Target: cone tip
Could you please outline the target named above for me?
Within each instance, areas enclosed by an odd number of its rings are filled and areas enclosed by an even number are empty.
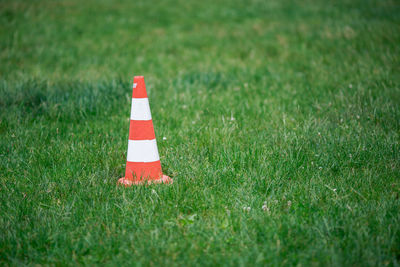
[[[147,94],[145,85],[144,78],[143,76],[136,76],[134,77],[133,86],[133,90],[132,97],[135,98],[147,98]]]

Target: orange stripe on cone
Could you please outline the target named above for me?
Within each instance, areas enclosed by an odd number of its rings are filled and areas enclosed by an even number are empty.
[[[125,179],[134,180],[141,180],[145,179],[149,177],[153,177],[160,178],[162,175],[161,163],[160,161],[157,161],[153,162],[127,162],[126,167],[125,175]]]
[[[141,120],[131,120],[130,123],[129,136],[129,140],[150,140],[155,139],[155,135],[152,120],[145,121]]]
[[[143,76],[134,76],[132,99],[131,116],[129,132],[129,140],[125,177],[119,179],[118,183],[126,186],[155,183],[171,183],[174,181],[169,177],[162,174],[161,163],[159,159],[158,151],[154,131],[153,122],[151,118],[150,109],[148,102],[146,89]],[[143,99],[141,100],[134,100],[135,99]]]

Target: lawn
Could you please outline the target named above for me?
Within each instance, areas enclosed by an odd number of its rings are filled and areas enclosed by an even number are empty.
[[[0,1],[0,265],[56,265],[219,266],[284,265],[315,266],[400,266],[400,2],[388,0],[289,1],[285,0],[125,1],[17,1]],[[135,74],[145,77],[162,166],[165,173],[174,179],[174,185],[157,185],[123,188],[115,184],[124,174],[128,136],[132,81]]]

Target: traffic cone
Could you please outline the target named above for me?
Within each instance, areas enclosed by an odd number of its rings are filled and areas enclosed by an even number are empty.
[[[125,177],[119,179],[118,183],[126,186],[156,183],[171,183],[174,181],[169,177],[162,174],[161,163],[159,157],[150,108],[143,76],[134,76],[131,111],[129,135]]]

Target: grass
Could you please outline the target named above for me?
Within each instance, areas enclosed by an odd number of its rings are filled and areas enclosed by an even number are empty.
[[[400,147],[399,143],[400,123],[400,4],[396,1],[239,1],[67,1],[0,1],[0,265],[7,265],[237,265],[263,265],[398,266],[400,262]],[[163,170],[175,179],[174,185],[125,188],[117,187],[116,182],[124,173],[129,123],[132,75],[145,75]]]

